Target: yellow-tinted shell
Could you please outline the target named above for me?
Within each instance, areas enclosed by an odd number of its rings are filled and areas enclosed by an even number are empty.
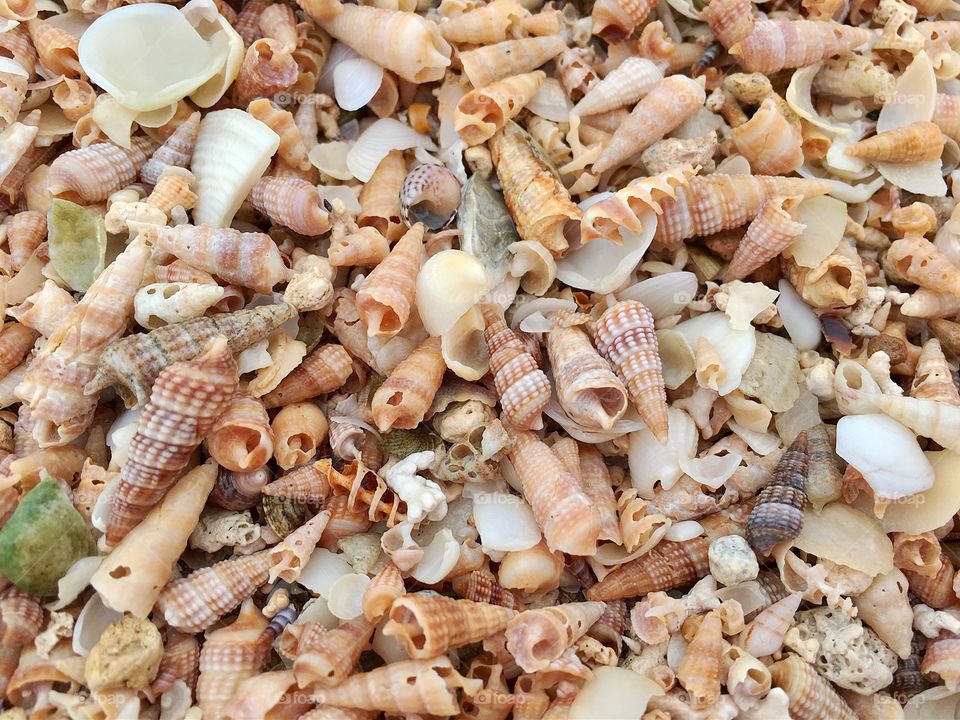
[[[512,118],[518,114],[534,96],[545,78],[545,73],[540,70],[506,78],[467,93],[460,100],[454,113],[454,127],[469,147],[484,142],[490,138]]]
[[[533,71],[563,51],[567,47],[560,35],[550,35],[546,37],[536,37],[508,40],[459,53],[459,58],[465,74],[475,88],[482,88],[495,81]]]
[[[402,184],[407,173],[406,164],[402,151],[392,150],[381,160],[370,179],[361,189],[358,200],[362,210],[357,217],[358,228],[374,228],[382,237],[391,242],[396,241],[406,232],[401,213],[400,194]],[[370,258],[367,263],[353,262],[348,264],[377,264]],[[368,236],[368,242],[374,242],[374,238]],[[389,245],[385,244],[388,252]]]
[[[908,235],[893,242],[887,250],[886,260],[906,280],[933,291],[950,295],[960,295],[960,271],[933,243],[918,235]]]
[[[747,71],[769,75],[783,69],[803,67],[851,50],[866,42],[870,37],[870,30],[829,21],[776,19],[755,21],[753,31],[745,38],[728,49]]]
[[[32,41],[43,66],[53,73],[75,78],[84,75],[78,56],[78,46],[79,38],[58,26],[41,19],[35,18],[27,21],[26,25]]]
[[[424,226],[419,223],[412,227],[394,246],[390,254],[366,277],[357,293],[357,309],[370,337],[384,336],[391,337],[399,333],[407,322],[412,308],[423,245]]]
[[[576,602],[538,609],[527,610],[512,618],[506,628],[506,646],[524,672],[533,673],[545,669],[556,660],[597,621],[604,612],[605,604],[598,602]]]
[[[541,413],[550,400],[550,382],[521,340],[506,324],[503,320],[491,313],[487,313],[484,335],[490,355],[490,366],[501,405],[504,420],[513,426],[523,429],[536,429],[542,426]]]
[[[722,622],[718,612],[709,612],[702,619],[696,633],[684,653],[676,672],[677,679],[690,696],[690,706],[695,709],[704,709],[712,706],[719,700],[722,668],[721,657],[724,645],[721,629]]]
[[[308,399],[337,390],[348,380],[353,371],[353,362],[350,356],[342,346],[335,344],[325,344],[318,347],[309,355],[272,391],[263,397],[264,407],[273,408]]]
[[[58,195],[69,192],[87,203],[105,200],[113,193],[130,184],[137,176],[139,170],[156,148],[156,144],[148,137],[136,136],[131,141],[130,150],[108,142],[101,142],[82,149],[70,151],[59,156],[51,163],[47,181],[50,195]]]
[[[237,392],[220,417],[212,426],[206,438],[207,451],[221,466],[234,471],[252,471],[260,468],[267,463],[273,454],[273,434],[267,414],[262,401],[245,392]]]
[[[723,275],[724,282],[742,279],[778,255],[795,241],[805,229],[805,225],[795,220],[795,209],[802,198],[798,197],[787,198],[777,196],[765,201],[736,248],[733,257]]]
[[[424,418],[441,384],[446,367],[441,353],[440,338],[429,337],[415,350],[397,365],[372,397],[371,410],[375,424],[382,433],[395,428],[404,429],[415,429]]]
[[[494,1],[446,19],[438,25],[444,38],[450,42],[483,45],[500,42],[517,31],[519,23],[530,14],[517,0],[494,0]]]
[[[910,393],[911,397],[932,399],[952,405],[960,405],[960,395],[954,382],[951,370],[941,348],[940,341],[936,338],[930,338],[924,344],[917,362],[916,370],[911,384]]]
[[[832,687],[830,683],[819,675],[814,667],[797,656],[791,654],[784,659],[773,664],[770,669],[774,686],[782,689],[788,695],[790,716],[798,720],[857,720],[857,716]]]
[[[758,174],[771,175],[783,175],[791,172],[804,163],[803,137],[797,128],[787,120],[774,98],[766,98],[751,118],[746,122],[732,129],[731,136],[737,149],[750,163],[750,167]]]
[[[199,131],[201,116],[199,112],[194,112],[189,118],[179,125],[176,129],[140,168],[140,177],[146,184],[155,185],[164,171],[169,167],[173,166],[185,168],[189,167],[193,152],[193,148]]]
[[[939,159],[944,149],[944,138],[939,126],[932,122],[918,121],[906,126],[886,131],[860,141],[846,149],[847,154],[864,160],[903,163],[925,162]]]

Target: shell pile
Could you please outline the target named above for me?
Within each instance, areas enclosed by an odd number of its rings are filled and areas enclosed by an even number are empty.
[[[960,85],[960,6],[952,0],[582,0],[0,0],[0,718],[199,720],[602,719],[911,720],[960,717]]]

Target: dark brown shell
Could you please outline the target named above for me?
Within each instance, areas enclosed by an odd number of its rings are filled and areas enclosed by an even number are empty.
[[[929,684],[924,677],[920,669],[922,658],[925,652],[927,640],[921,633],[915,633],[911,645],[911,653],[908,658],[899,660],[897,669],[894,673],[892,682],[889,689],[895,699],[902,704],[909,698],[927,688]]]
[[[216,483],[209,498],[212,503],[223,509],[235,511],[241,511],[255,507],[260,500],[261,490],[270,480],[270,470],[265,466],[257,470],[249,472],[242,472],[232,471],[222,467],[219,468]]]
[[[283,539],[306,522],[308,513],[306,506],[292,500],[263,494],[260,499],[263,516],[271,528]]]
[[[798,436],[784,454],[774,470],[770,481],[759,494],[758,499],[747,521],[746,538],[751,546],[760,554],[767,555],[777,543],[795,538],[802,530],[804,506],[807,500],[805,489],[808,467],[807,437],[805,432]]]

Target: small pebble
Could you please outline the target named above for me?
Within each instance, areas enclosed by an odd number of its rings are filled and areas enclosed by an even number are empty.
[[[85,666],[85,675],[88,687],[94,691],[125,687],[133,689],[140,689],[148,686],[156,676],[163,653],[162,637],[156,626],[148,620],[128,616],[107,627],[87,658]]]
[[[718,583],[727,586],[733,585],[755,579],[759,572],[759,566],[755,553],[743,537],[736,535],[727,535],[719,538],[712,542],[709,548],[708,555],[710,572]]]

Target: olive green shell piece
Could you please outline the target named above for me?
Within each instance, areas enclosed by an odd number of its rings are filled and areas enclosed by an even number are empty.
[[[469,253],[482,262],[495,286],[505,278],[511,261],[511,254],[508,249],[511,244],[520,240],[515,224],[500,192],[496,191],[480,174],[474,174],[468,180],[464,188],[460,211],[461,249]]]
[[[75,508],[61,485],[50,477],[44,477],[21,501],[14,513],[0,531],[0,571],[19,589],[27,593],[43,596],[56,595],[58,588],[58,582],[75,562],[84,557],[96,554],[96,545],[83,518]]]
[[[260,501],[263,515],[270,528],[282,538],[286,537],[305,523],[309,514],[306,506],[289,499],[266,495],[262,495]]]
[[[435,450],[439,442],[437,437],[422,430],[415,430],[394,429],[382,435],[378,445],[382,454],[398,459],[403,459],[414,453],[431,450]]]
[[[54,198],[51,203],[47,218],[49,251],[51,263],[56,271],[72,290],[85,292],[104,269],[107,240],[103,217],[100,213],[66,200]]]

